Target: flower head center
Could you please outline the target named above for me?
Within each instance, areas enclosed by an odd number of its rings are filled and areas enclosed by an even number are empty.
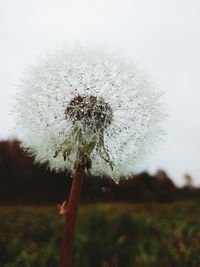
[[[85,127],[98,130],[103,129],[104,129],[110,125],[112,120],[113,114],[112,110],[108,103],[106,103],[104,99],[100,97],[92,96],[84,96],[78,95],[72,99],[69,103],[65,111],[66,118],[70,119],[73,123],[76,123],[77,121],[81,121]]]

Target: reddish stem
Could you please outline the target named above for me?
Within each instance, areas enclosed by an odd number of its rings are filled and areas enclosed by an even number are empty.
[[[78,166],[76,170],[73,178],[72,187],[70,193],[69,200],[67,206],[67,210],[65,219],[65,223],[63,237],[61,248],[60,261],[59,267],[70,267],[71,254],[72,250],[73,238],[75,230],[76,221],[81,192],[83,181],[84,172],[85,168],[82,166]]]

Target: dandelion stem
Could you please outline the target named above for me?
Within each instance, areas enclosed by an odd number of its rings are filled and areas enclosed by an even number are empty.
[[[81,192],[85,167],[83,166],[78,166],[73,177],[73,180],[70,194],[69,199],[67,206],[67,211],[65,217],[65,223],[63,237],[61,248],[60,261],[59,267],[70,267],[71,265],[71,255],[73,242],[73,238],[75,230],[76,221]]]

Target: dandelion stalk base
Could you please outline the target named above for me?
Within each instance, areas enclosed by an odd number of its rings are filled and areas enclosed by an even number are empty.
[[[75,230],[76,221],[80,199],[81,189],[82,189],[83,179],[85,168],[84,166],[79,165],[76,169],[73,179],[71,190],[68,203],[67,206],[67,211],[65,215],[65,223],[63,237],[61,248],[60,261],[59,267],[71,267],[71,255],[73,242],[73,238]]]

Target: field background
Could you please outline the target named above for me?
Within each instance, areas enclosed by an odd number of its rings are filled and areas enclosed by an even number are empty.
[[[73,250],[73,267],[200,267],[200,188],[193,187],[192,178],[189,174],[185,175],[185,185],[181,188],[176,186],[164,170],[159,170],[154,176],[145,172],[134,176],[127,180],[123,176],[118,184],[108,177],[93,177],[89,175],[85,175]],[[57,203],[62,203],[69,195],[72,180],[70,173],[54,173],[49,171],[46,166],[34,164],[34,159],[30,157],[20,149],[20,144],[17,140],[1,141],[0,144],[0,267],[58,267],[59,252],[64,225],[64,219],[58,215]]]
[[[89,204],[81,205],[80,207],[73,251],[73,267],[200,267],[200,206],[198,201],[189,201],[183,201],[167,204],[123,204],[119,203],[105,204]],[[56,206],[1,206],[0,220],[1,224],[0,231],[0,267],[53,267],[57,266],[61,239],[64,223],[63,218],[59,216]]]

